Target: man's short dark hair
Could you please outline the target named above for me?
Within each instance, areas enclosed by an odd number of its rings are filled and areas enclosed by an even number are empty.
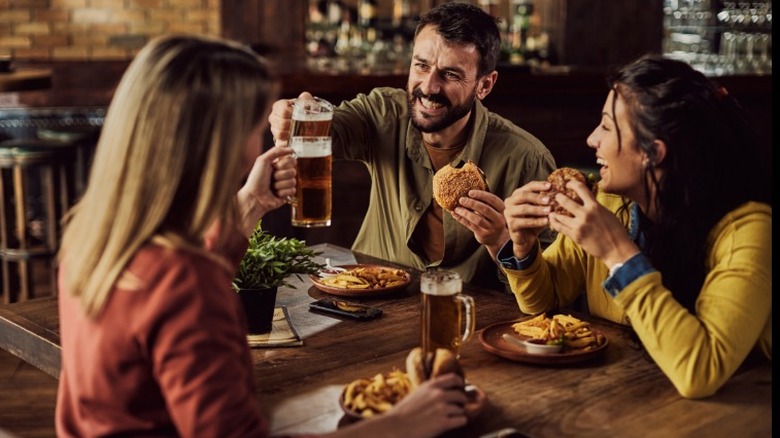
[[[422,14],[418,23],[415,33],[415,38],[424,27],[431,25],[437,27],[436,32],[449,42],[463,44],[474,44],[482,57],[478,66],[478,76],[480,77],[495,70],[499,55],[501,38],[496,18],[491,16],[480,8],[472,4],[460,2],[449,2],[438,5],[426,13]]]

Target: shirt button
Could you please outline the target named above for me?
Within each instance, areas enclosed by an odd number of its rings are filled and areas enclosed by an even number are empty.
[[[420,213],[423,209],[422,205],[420,204],[416,204],[414,208],[416,212]]]

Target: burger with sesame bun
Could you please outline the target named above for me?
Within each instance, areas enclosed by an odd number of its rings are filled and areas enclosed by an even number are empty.
[[[448,164],[437,171],[433,178],[433,196],[437,203],[445,210],[452,212],[459,204],[460,197],[467,197],[470,190],[478,190],[489,191],[488,183],[485,175],[481,169],[469,159],[461,168],[456,168]]]
[[[583,201],[575,191],[567,188],[566,185],[569,181],[575,180],[587,185],[591,191],[595,189],[595,184],[579,170],[569,167],[562,167],[555,170],[549,175],[547,179],[551,184],[551,189],[540,193],[549,197],[551,212],[572,216],[572,214],[558,203],[555,198],[556,194],[561,193],[582,205]]]

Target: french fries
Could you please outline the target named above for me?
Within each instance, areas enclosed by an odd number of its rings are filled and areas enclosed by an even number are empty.
[[[411,391],[411,383],[406,373],[399,370],[394,370],[387,373],[378,373],[371,379],[363,378],[352,381],[345,388],[343,395],[343,406],[347,409],[354,412],[363,417],[368,417],[385,412],[391,408]]]
[[[372,289],[385,288],[404,284],[407,280],[407,276],[406,272],[400,269],[377,267],[366,267],[360,266],[348,270],[337,275],[320,279],[319,282],[328,286],[349,289]]]
[[[572,349],[591,350],[603,344],[605,340],[602,334],[591,331],[589,322],[580,320],[570,315],[558,314],[549,319],[544,313],[530,319],[513,324],[512,326],[516,333],[531,339],[541,340],[547,343],[561,343],[567,348]]]

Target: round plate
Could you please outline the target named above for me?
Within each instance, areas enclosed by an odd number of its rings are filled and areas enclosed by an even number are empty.
[[[504,339],[505,333],[519,340],[525,338],[516,333],[512,325],[526,318],[519,319],[492,324],[480,332],[479,339],[483,347],[489,352],[507,359],[520,362],[551,365],[576,363],[592,359],[603,354],[609,342],[606,336],[598,330],[590,329],[595,333],[601,334],[604,338],[604,343],[591,350],[565,350],[560,353],[552,354],[531,354],[521,345],[517,345]]]
[[[412,277],[410,273],[402,269],[385,266],[368,264],[349,264],[337,266],[348,270],[359,267],[390,270],[396,271],[401,270],[404,274],[406,280],[402,283],[394,286],[369,289],[351,289],[331,286],[323,283],[318,275],[310,274],[309,277],[316,288],[326,293],[339,296],[344,296],[354,298],[372,298],[404,289],[411,283]]]

